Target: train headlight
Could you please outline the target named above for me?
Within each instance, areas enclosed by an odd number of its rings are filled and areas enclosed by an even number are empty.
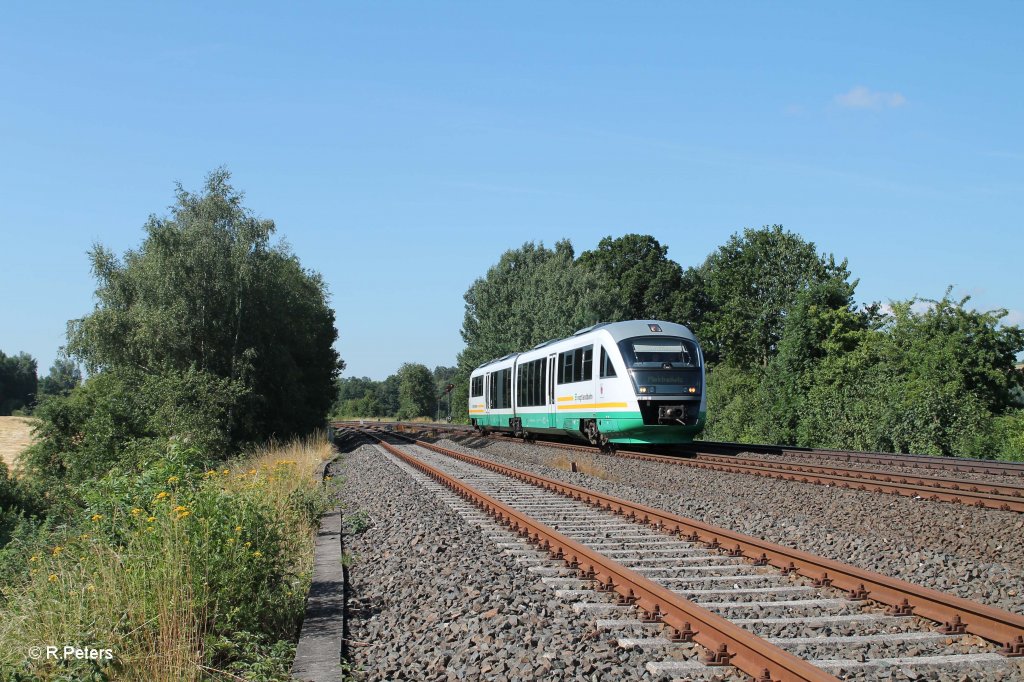
[[[638,390],[640,391],[638,392],[643,394],[648,393],[648,387],[644,386],[640,386]]]
[[[690,394],[695,394],[697,391],[696,387],[690,387],[689,386],[688,391]]]

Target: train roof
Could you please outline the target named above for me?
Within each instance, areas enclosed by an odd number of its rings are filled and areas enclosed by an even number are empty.
[[[626,321],[599,324],[579,330],[572,336],[578,336],[593,331],[601,330],[608,332],[616,343],[625,339],[641,336],[660,334],[696,340],[695,336],[686,326],[671,322],[656,320],[630,320]]]
[[[666,336],[679,337],[696,340],[695,336],[686,326],[675,323],[657,320],[632,320],[618,322],[600,323],[578,330],[571,336],[564,339],[552,339],[536,345],[531,350],[535,350],[565,340],[599,330],[608,332],[615,343],[634,337],[662,334]],[[511,353],[500,358],[493,359],[478,365],[476,369],[507,360],[522,353]]]

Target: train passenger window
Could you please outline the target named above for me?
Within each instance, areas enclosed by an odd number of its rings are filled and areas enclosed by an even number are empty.
[[[559,384],[587,381],[591,380],[593,375],[593,346],[588,346],[565,352],[559,354]]]
[[[517,390],[516,405],[522,407],[531,407],[544,405],[544,391],[546,376],[546,361],[544,358],[519,365],[517,372]]]
[[[581,364],[582,370],[581,375],[579,380],[584,381],[592,380],[593,374],[593,348],[591,345],[579,350],[581,350],[582,360]]]
[[[472,378],[471,382],[471,386],[470,397],[481,397],[483,394],[483,376],[481,375],[476,377]]]
[[[489,404],[487,405],[491,409],[506,409],[511,407],[511,380],[512,376],[511,369],[509,368],[491,373]]]
[[[559,363],[558,384],[572,383],[573,377],[574,351],[559,353]]]
[[[612,363],[610,354],[602,346],[601,351],[600,370],[599,374],[601,378],[617,377],[616,373]]]

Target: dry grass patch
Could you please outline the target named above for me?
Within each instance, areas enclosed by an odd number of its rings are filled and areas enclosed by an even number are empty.
[[[35,424],[34,420],[26,417],[4,416],[0,418],[0,458],[13,472],[16,468],[17,456],[27,447],[32,444],[33,440],[32,430]]]
[[[573,471],[573,464],[575,464],[575,471],[605,480],[612,481],[619,481],[618,477],[608,472],[608,470],[596,462],[593,457],[585,455],[573,459],[564,455],[557,455],[546,458],[544,463],[551,467],[567,471]]]

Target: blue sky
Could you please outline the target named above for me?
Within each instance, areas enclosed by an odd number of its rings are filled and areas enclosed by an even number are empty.
[[[0,27],[0,351],[30,351],[46,370],[63,341],[65,322],[91,310],[93,285],[84,252],[97,240],[119,252],[139,244],[148,214],[166,214],[176,181],[198,190],[207,171],[226,164],[255,212],[273,219],[305,265],[321,272],[331,287],[348,375],[383,378],[405,361],[452,365],[460,348],[464,290],[506,251],[528,240],[571,238],[579,253],[606,236],[635,232],[653,234],[684,267],[699,263],[734,231],[778,222],[851,263],[861,301],[941,296],[948,284],[983,308],[1008,308],[1011,322],[1024,323],[1024,288],[1021,284],[1024,200],[1024,3],[734,3],[724,12],[708,3],[258,3],[8,3]]]

